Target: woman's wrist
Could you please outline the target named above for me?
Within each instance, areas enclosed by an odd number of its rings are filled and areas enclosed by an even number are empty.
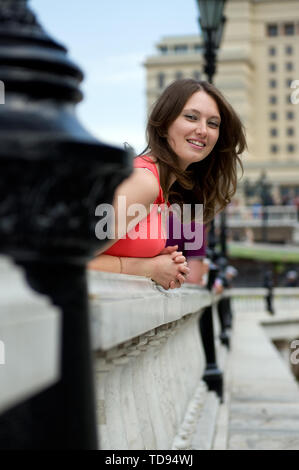
[[[123,258],[121,257],[117,257],[119,258],[120,266],[120,274],[124,274],[124,273]]]
[[[120,257],[121,273],[126,274],[136,275],[143,276],[149,278],[153,278],[154,272],[154,267],[153,258],[138,258],[124,257]]]

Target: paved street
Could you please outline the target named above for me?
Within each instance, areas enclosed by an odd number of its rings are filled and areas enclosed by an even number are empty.
[[[217,429],[214,441],[214,449],[237,449],[264,450],[268,449],[299,450],[299,385],[295,380],[285,360],[272,342],[269,336],[274,335],[277,339],[281,330],[281,337],[289,336],[288,340],[293,336],[299,338],[299,307],[296,311],[296,305],[294,299],[289,299],[292,309],[285,309],[282,303],[274,318],[263,312],[262,303],[255,299],[257,309],[253,309],[254,299],[250,301],[243,301],[243,308],[240,308],[242,301],[238,301],[235,306],[239,305],[238,311],[234,317],[234,323],[231,353],[226,355],[225,364],[220,364],[225,371],[225,399],[224,404],[220,406]],[[288,330],[284,329],[283,324],[287,320]],[[297,308],[299,303],[297,299]]]

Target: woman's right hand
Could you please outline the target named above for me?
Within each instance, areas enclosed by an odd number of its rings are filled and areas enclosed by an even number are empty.
[[[180,287],[185,281],[186,276],[188,275],[190,271],[187,265],[186,259],[181,252],[174,251],[168,250],[171,251],[163,255],[163,253],[151,259],[152,265],[152,279],[159,284],[166,290]]]

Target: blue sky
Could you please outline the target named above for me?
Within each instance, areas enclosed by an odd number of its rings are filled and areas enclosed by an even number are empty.
[[[30,0],[29,4],[48,33],[68,47],[70,57],[84,70],[85,78],[82,87],[84,94],[84,101],[77,108],[81,122],[102,141],[120,145],[127,140],[138,152],[143,149],[145,142],[144,137],[146,116],[145,83],[145,70],[143,64],[147,56],[155,53],[155,44],[164,36],[171,35],[198,34],[198,9],[196,0]]]

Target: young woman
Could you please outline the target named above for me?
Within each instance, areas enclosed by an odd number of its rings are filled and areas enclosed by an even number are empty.
[[[148,120],[147,131],[148,146],[142,154],[135,158],[133,174],[118,187],[114,198],[115,218],[115,238],[108,243],[106,250],[89,263],[89,269],[148,276],[166,289],[180,287],[184,282],[189,270],[185,259],[175,246],[165,248],[166,234],[163,215],[167,212],[167,205],[176,203],[183,209],[184,204],[192,204],[192,219],[195,213],[195,204],[203,204],[203,219],[205,224],[229,203],[236,190],[237,180],[237,165],[242,166],[239,156],[247,148],[243,127],[236,113],[217,88],[206,82],[200,82],[190,79],[174,81],[162,94],[155,105]],[[144,217],[140,223],[136,223],[136,212],[127,209],[131,207],[136,208],[136,203],[144,207]],[[152,226],[159,227],[154,236],[150,236]],[[138,238],[138,234],[147,232],[147,236]]]

